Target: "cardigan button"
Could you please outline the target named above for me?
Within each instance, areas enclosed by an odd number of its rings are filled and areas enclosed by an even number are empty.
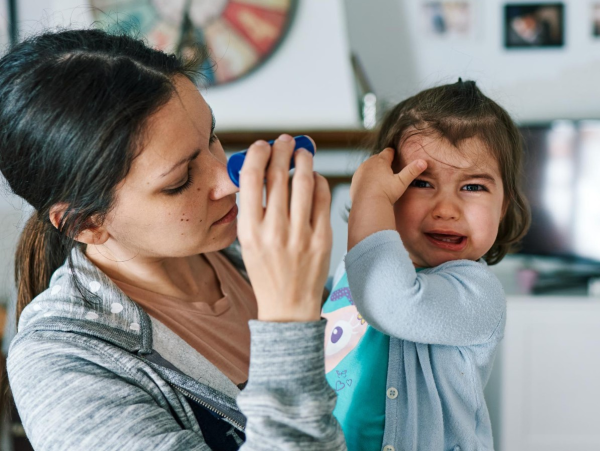
[[[396,388],[392,387],[388,389],[386,393],[388,398],[394,400],[392,399],[396,399],[398,396],[398,391]]]
[[[385,447],[384,445],[383,451],[395,451],[394,447],[390,445],[386,445]]]

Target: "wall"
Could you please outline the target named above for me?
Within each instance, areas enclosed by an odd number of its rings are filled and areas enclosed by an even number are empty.
[[[497,0],[474,0],[476,29],[472,38],[453,38],[445,40],[435,36],[429,36],[423,31],[422,10],[423,1],[409,0],[379,0],[375,3],[362,0],[346,0],[351,45],[362,61],[379,97],[395,102],[424,88],[443,83],[454,82],[460,77],[476,80],[485,91],[509,110],[521,122],[600,117],[600,40],[591,37],[591,2],[584,0],[564,0],[566,14],[565,25],[565,46],[559,49],[521,50],[506,50],[503,46],[503,5],[508,2]]]
[[[349,56],[347,24],[343,0],[300,0],[291,26],[280,46],[258,70],[232,84],[215,87],[202,91],[216,116],[219,130],[289,129],[317,129],[356,128],[360,124],[353,76]],[[87,0],[18,0],[21,34],[26,35],[47,27],[58,25],[67,26],[87,26],[93,21],[91,9]],[[115,10],[105,9],[108,18],[116,17]],[[214,62],[219,65],[220,54],[214,54]]]

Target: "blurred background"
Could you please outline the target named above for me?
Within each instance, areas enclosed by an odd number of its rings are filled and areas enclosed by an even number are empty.
[[[204,65],[201,91],[215,112],[218,136],[229,153],[245,148],[256,139],[271,139],[283,132],[312,135],[319,148],[315,161],[316,169],[327,177],[333,192],[332,218],[335,236],[331,274],[344,256],[347,236],[345,218],[351,173],[366,156],[366,146],[383,113],[397,102],[428,87],[454,82],[460,77],[475,80],[482,90],[508,110],[522,129],[526,152],[525,186],[533,211],[533,225],[520,251],[493,268],[505,286],[508,299],[507,331],[486,393],[498,451],[600,451],[599,405],[600,397],[600,115],[600,1],[576,0],[522,3],[496,0],[375,0],[34,0],[0,0],[0,48],[5,49],[27,36],[58,27],[94,27],[129,30],[144,37],[153,46],[185,55],[196,42],[208,46],[213,64]],[[3,348],[5,354],[15,326],[9,308],[13,293],[12,257],[20,230],[30,211],[3,183],[0,193],[0,322],[5,322]],[[16,416],[3,419],[0,449],[10,451],[30,449]]]

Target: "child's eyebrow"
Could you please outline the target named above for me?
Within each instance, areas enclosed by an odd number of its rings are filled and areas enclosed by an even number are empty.
[[[496,185],[496,178],[489,174],[485,173],[477,173],[473,174],[465,174],[463,178],[464,180],[471,179],[482,179],[486,180],[495,185]]]

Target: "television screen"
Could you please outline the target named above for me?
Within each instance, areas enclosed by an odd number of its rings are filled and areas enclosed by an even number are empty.
[[[520,127],[524,137],[525,153],[524,182],[525,193],[529,200],[532,212],[532,226],[522,244],[521,253],[527,254],[566,257],[600,262],[600,169],[600,121],[558,121],[551,124]]]

